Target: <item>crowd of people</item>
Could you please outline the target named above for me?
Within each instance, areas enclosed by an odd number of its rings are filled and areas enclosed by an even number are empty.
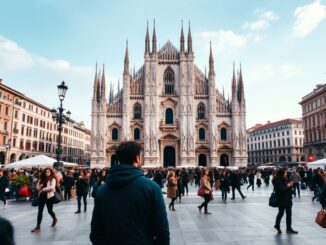
[[[261,188],[263,182],[267,188],[272,181],[275,193],[278,197],[278,212],[274,226],[278,233],[282,233],[280,225],[282,217],[286,212],[286,232],[294,234],[298,233],[292,227],[292,198],[297,196],[300,198],[300,190],[308,188],[314,193],[312,201],[318,200],[326,209],[326,172],[320,169],[314,170],[302,167],[290,169],[268,169],[241,168],[237,170],[214,168],[183,168],[179,169],[169,168],[141,169],[139,157],[140,147],[135,143],[130,141],[128,145],[123,145],[116,151],[120,164],[109,169],[97,170],[86,169],[66,170],[62,172],[49,168],[42,170],[35,169],[27,170],[13,170],[5,171],[0,169],[0,200],[7,206],[7,198],[19,198],[19,191],[14,181],[20,176],[27,176],[31,192],[31,199],[37,198],[38,213],[36,226],[31,232],[40,232],[44,207],[46,206],[49,214],[52,218],[52,228],[57,224],[58,219],[53,209],[53,198],[57,188],[61,189],[64,194],[64,201],[72,200],[76,195],[77,203],[76,215],[82,212],[82,200],[83,202],[83,211],[87,213],[87,197],[95,197],[95,205],[93,213],[91,239],[94,244],[98,244],[99,237],[110,240],[106,234],[116,237],[112,231],[104,229],[102,234],[99,227],[102,217],[106,217],[108,211],[101,213],[100,205],[112,206],[113,213],[109,214],[113,220],[118,219],[116,210],[123,208],[132,208],[124,215],[120,216],[120,222],[130,219],[145,219],[144,223],[138,225],[149,225],[145,222],[151,214],[147,214],[142,211],[140,216],[133,213],[132,209],[143,210],[146,206],[149,212],[153,212],[158,219],[163,219],[158,223],[159,230],[155,231],[156,237],[161,237],[165,242],[168,236],[165,206],[162,193],[172,200],[168,203],[168,209],[173,212],[177,210],[175,206],[175,201],[182,202],[183,197],[188,195],[190,185],[198,188],[198,195],[203,198],[202,203],[198,202],[198,212],[206,214],[211,214],[208,209],[209,202],[213,200],[213,192],[221,190],[221,203],[228,204],[228,195],[231,191],[231,200],[235,199],[237,191],[243,200],[247,197],[242,193],[241,186],[254,192],[256,188]],[[133,207],[128,206],[127,199],[133,202]],[[108,226],[115,230],[115,224],[111,222]],[[153,205],[160,209],[155,211]],[[155,198],[152,203],[151,198]],[[104,192],[105,187],[108,191]]]

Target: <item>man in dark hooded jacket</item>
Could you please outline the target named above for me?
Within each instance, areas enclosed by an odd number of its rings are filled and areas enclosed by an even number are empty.
[[[122,142],[116,150],[116,154],[120,164],[112,166],[108,172],[107,183],[101,186],[97,191],[91,224],[91,228],[90,239],[94,245],[104,245],[108,244],[112,245],[117,244],[129,245],[134,244],[150,245],[155,244],[170,244],[169,228],[164,200],[162,194],[161,189],[156,183],[145,177],[140,167],[140,157],[141,147],[138,143],[132,142]]]

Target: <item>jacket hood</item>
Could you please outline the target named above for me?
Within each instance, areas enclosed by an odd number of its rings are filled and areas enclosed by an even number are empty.
[[[115,165],[110,168],[108,172],[107,181],[108,186],[112,187],[117,188],[121,187],[138,178],[145,175],[141,169],[128,165],[120,164],[122,165]]]

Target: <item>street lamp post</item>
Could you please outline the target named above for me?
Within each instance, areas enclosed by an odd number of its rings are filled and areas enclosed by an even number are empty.
[[[5,160],[4,165],[6,169],[8,165],[7,166],[9,157],[8,154],[8,152],[10,148],[10,143],[11,143],[9,139],[9,142],[5,145],[6,151],[5,156]]]
[[[53,120],[58,124],[58,138],[56,152],[56,158],[57,162],[54,163],[53,167],[60,171],[64,170],[63,169],[63,162],[61,162],[62,146],[62,128],[63,130],[62,124],[66,122],[69,118],[71,114],[68,110],[65,116],[63,112],[66,110],[62,107],[62,103],[65,97],[68,87],[66,86],[64,81],[59,85],[57,86],[58,90],[58,94],[60,102],[60,107],[56,109],[52,109],[51,112]]]

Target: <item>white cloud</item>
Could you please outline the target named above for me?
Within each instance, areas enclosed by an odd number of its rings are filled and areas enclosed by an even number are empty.
[[[272,11],[265,11],[267,12],[262,12],[261,15],[261,17],[267,20],[279,20],[277,19],[281,18]]]
[[[319,0],[317,0],[310,4],[309,4],[302,6],[297,7],[294,13],[296,20],[293,29],[294,35],[298,37],[303,37],[307,35],[313,31],[325,17],[326,15],[326,6],[321,4]]]
[[[245,46],[247,42],[247,37],[242,35],[239,35],[229,30],[218,30],[220,31],[212,32],[207,32],[195,33],[196,38],[199,42],[199,43],[204,45],[204,46],[208,47],[209,45],[208,46],[209,41],[212,41],[213,48],[218,52],[223,52],[233,50]]]
[[[74,66],[66,60],[59,59],[53,60],[37,55],[31,53],[21,47],[15,42],[0,35],[0,72],[5,84],[14,88],[25,94],[35,100],[47,106],[51,107],[58,104],[58,100],[56,92],[56,86],[63,80],[65,80],[69,88],[67,96],[65,100],[65,106],[73,113],[72,118],[78,121],[84,120],[89,127],[90,125],[90,103],[91,99],[94,73],[94,67],[88,67]]]
[[[300,68],[297,67],[293,65],[289,64],[283,64],[285,65],[280,66],[280,70],[286,78],[292,78],[298,76],[301,72]]]
[[[255,21],[251,22],[247,22],[241,27],[244,29],[248,29],[252,31],[256,31],[265,29],[269,27],[271,21],[275,21],[281,18],[272,11],[255,10],[255,14],[259,14],[259,19]]]
[[[248,29],[252,31],[255,31],[261,29],[265,29],[270,25],[266,20],[260,19],[262,20],[258,20],[254,22],[248,22],[243,25],[244,30],[245,29]]]

